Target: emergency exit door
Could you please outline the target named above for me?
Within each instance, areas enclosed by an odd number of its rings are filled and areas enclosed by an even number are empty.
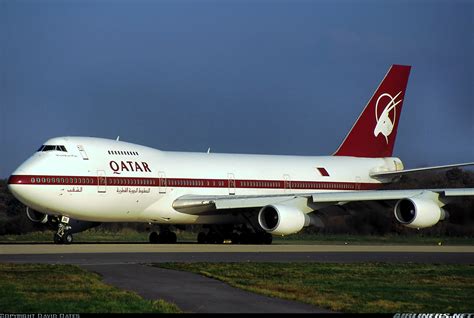
[[[228,185],[229,195],[235,195],[235,189],[236,187],[235,182],[235,178],[233,173],[228,173]]]

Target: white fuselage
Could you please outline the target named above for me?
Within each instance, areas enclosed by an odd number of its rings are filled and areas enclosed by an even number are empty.
[[[38,151],[19,167],[10,177],[9,188],[26,205],[38,211],[50,214],[66,216],[80,220],[103,222],[142,222],[180,224],[195,224],[235,222],[235,217],[228,215],[192,215],[176,211],[172,206],[175,199],[184,195],[254,195],[263,194],[310,193],[329,191],[350,191],[375,189],[381,186],[380,182],[370,177],[371,172],[402,170],[403,166],[398,158],[363,158],[326,156],[318,157],[200,153],[166,152],[126,142],[88,137],[61,137],[48,140],[45,145],[64,145],[64,150]]]

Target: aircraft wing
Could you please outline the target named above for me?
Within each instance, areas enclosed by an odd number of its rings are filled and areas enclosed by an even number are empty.
[[[215,196],[185,195],[178,198],[173,202],[173,208],[178,211],[189,214],[208,214],[208,212],[229,209],[236,209],[255,208],[262,207],[266,205],[279,203],[299,197],[310,197],[311,194],[286,194],[282,195],[237,195]]]
[[[174,209],[180,212],[190,214],[197,215],[214,213],[220,210],[258,208],[268,205],[282,203],[298,198],[308,199],[308,206],[319,207],[323,207],[331,205],[341,205],[349,202],[360,201],[384,201],[397,200],[424,195],[429,195],[436,196],[441,201],[450,197],[461,196],[474,196],[474,188],[447,188],[445,189],[422,189],[400,190],[377,190],[342,192],[306,193],[299,193],[276,195],[238,195],[216,196],[185,195],[176,199],[173,204]]]

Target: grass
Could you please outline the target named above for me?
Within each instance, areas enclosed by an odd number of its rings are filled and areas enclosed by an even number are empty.
[[[352,264],[302,263],[277,264],[272,263],[162,263],[154,266],[177,270],[190,271],[220,280],[238,288],[270,296],[294,300],[339,312],[358,313],[428,312],[474,312],[474,265],[398,264],[372,263]]]
[[[273,244],[345,244],[360,245],[367,244],[402,245],[406,244],[427,245],[436,245],[440,242],[444,245],[474,245],[474,237],[445,237],[423,236],[419,235],[407,236],[390,235],[382,236],[358,235],[333,235],[299,233],[283,237],[278,236],[274,236]],[[149,233],[145,232],[140,232],[129,229],[124,229],[115,232],[99,228],[95,228],[83,232],[74,234],[74,242],[81,242],[85,243],[92,242],[126,242],[147,243]],[[0,243],[30,242],[47,243],[52,242],[53,231],[45,231],[43,232],[34,232],[22,235],[8,235],[0,236]],[[178,242],[196,242],[197,233],[184,231],[177,231]]]
[[[84,270],[76,266],[68,265],[11,264],[0,264],[0,310],[4,313],[28,313],[32,312],[51,313],[173,313],[181,312],[176,306],[161,300],[153,301],[145,300],[135,293],[121,290],[103,283],[99,275]]]

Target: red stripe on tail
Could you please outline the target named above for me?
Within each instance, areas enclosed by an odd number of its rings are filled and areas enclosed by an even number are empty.
[[[397,131],[399,121],[411,66],[396,65],[392,65],[385,77],[364,109],[347,136],[334,155],[339,156],[370,157],[370,158],[381,157],[391,157],[393,152]]]

